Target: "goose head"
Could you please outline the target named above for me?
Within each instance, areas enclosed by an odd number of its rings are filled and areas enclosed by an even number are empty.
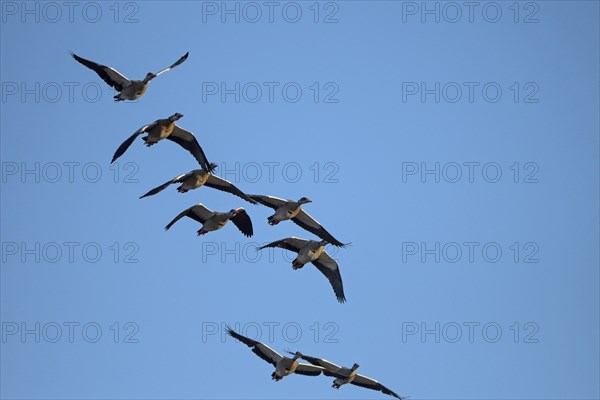
[[[300,204],[304,204],[312,202],[312,200],[307,197],[303,197],[298,200],[299,205]]]
[[[183,115],[179,113],[172,114],[169,118],[170,121],[174,122],[178,120],[183,117]]]
[[[299,358],[303,356],[302,355],[299,351],[296,351],[293,356],[292,360],[295,361]]]
[[[149,72],[144,79],[144,83],[147,83],[156,77],[157,75],[151,72]]]
[[[355,363],[354,363],[351,369],[351,371],[354,371],[359,368],[359,364]]]
[[[324,247],[325,246],[328,244],[329,244],[329,242],[325,240],[320,240],[322,241],[318,242],[319,245]]]
[[[239,208],[237,209],[231,209],[228,213],[228,218],[232,218],[236,216],[238,214],[244,210],[243,208]]]

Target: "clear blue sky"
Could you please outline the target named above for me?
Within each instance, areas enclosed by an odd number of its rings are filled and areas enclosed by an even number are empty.
[[[0,397],[10,399],[174,398],[179,399],[379,399],[387,396],[357,387],[330,388],[331,378],[293,376],[275,384],[270,378],[272,368],[241,344],[223,337],[224,323],[279,350],[297,350],[346,365],[361,364],[359,371],[414,399],[597,399],[599,395],[599,5],[592,1],[481,2],[470,8],[462,3],[363,1],[276,3],[171,2],[77,3],[72,10],[61,3],[1,2],[1,103],[2,221]],[[247,192],[288,198],[311,197],[305,209],[350,248],[332,252],[339,262],[348,303],[338,304],[327,281],[310,265],[293,272],[290,255],[279,252],[256,254],[253,246],[290,236],[314,238],[291,222],[267,225],[271,210],[205,187],[182,195],[172,187],[154,197],[138,200],[147,190],[198,166],[190,155],[169,141],[148,149],[137,141],[113,168],[108,163],[119,144],[142,125],[181,112],[180,126],[195,132],[209,159],[219,164],[218,173]],[[138,102],[114,104],[112,90],[94,73],[70,58],[68,51],[113,67],[137,80],[191,52],[187,62],[153,81]],[[180,211],[198,202],[218,211],[244,206],[253,220],[255,236],[248,240],[231,225],[199,239],[195,222],[186,218],[166,233],[162,228]]]

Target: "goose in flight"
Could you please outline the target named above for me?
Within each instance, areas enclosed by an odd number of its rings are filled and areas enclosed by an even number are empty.
[[[83,58],[71,52],[71,56],[80,63],[96,72],[105,82],[119,92],[114,98],[115,101],[131,100],[135,100],[142,96],[146,90],[149,82],[156,77],[172,69],[181,64],[188,58],[189,51],[172,65],[158,72],[154,73],[149,72],[143,80],[130,80],[120,73],[111,67],[99,64]]]
[[[253,235],[253,228],[251,220],[244,208],[233,209],[228,212],[213,212],[200,203],[189,208],[183,211],[172,220],[164,229],[167,230],[180,219],[185,216],[189,217],[203,224],[202,228],[196,232],[200,235],[223,228],[230,219],[234,224],[245,236],[250,237]]]
[[[253,204],[257,202],[249,197],[230,182],[224,179],[215,176],[203,169],[197,169],[188,173],[180,175],[151,190],[139,198],[142,198],[154,195],[162,191],[170,185],[177,183],[181,184],[177,189],[178,192],[183,193],[200,187],[204,185],[205,186],[233,194]],[[210,165],[216,167],[215,163]]]
[[[165,119],[159,119],[148,125],[143,126],[120,145],[113,156],[111,163],[118,159],[131,145],[139,135],[146,133],[148,135],[143,138],[147,147],[151,146],[166,138],[178,144],[192,154],[202,168],[206,171],[211,172],[216,168],[216,164],[209,163],[203,151],[198,142],[192,133],[181,128],[175,122],[184,116],[180,113],[176,113]]]
[[[301,358],[316,366],[322,366],[324,375],[336,378],[333,383],[332,387],[338,389],[345,384],[351,384],[370,389],[375,390],[394,397],[398,399],[405,399],[384,386],[377,381],[368,377],[356,373],[356,371],[359,367],[359,365],[355,363],[352,368],[342,367],[332,363],[324,359],[302,355]]]
[[[346,300],[344,293],[342,279],[337,262],[325,251],[324,246],[328,243],[325,240],[319,241],[300,239],[301,238],[291,237],[270,243],[259,248],[259,250],[269,247],[276,247],[281,248],[298,253],[297,257],[293,262],[292,266],[294,270],[301,268],[306,264],[310,262],[322,273],[327,277],[335,293],[337,300],[343,304]]]
[[[231,336],[245,344],[249,347],[252,347],[252,351],[258,356],[275,367],[275,371],[271,374],[272,380],[279,381],[285,377],[294,373],[303,375],[316,376],[320,375],[324,369],[322,367],[300,363],[296,360],[302,356],[301,352],[296,352],[292,359],[281,355],[266,345],[239,334],[227,326],[227,333]]]
[[[316,235],[322,239],[335,246],[342,247],[346,245],[336,239],[318,222],[303,210],[301,205],[312,202],[308,197],[302,197],[297,201],[287,200],[275,197],[262,195],[250,195],[250,197],[259,203],[271,208],[275,210],[275,214],[267,218],[270,225],[276,225],[280,222],[290,219],[295,223],[304,229]]]

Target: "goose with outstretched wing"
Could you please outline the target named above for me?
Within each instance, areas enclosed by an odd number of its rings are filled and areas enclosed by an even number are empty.
[[[199,236],[207,233],[221,229],[231,220],[236,227],[247,237],[253,236],[253,228],[251,220],[244,208],[233,209],[228,212],[213,212],[200,203],[189,208],[183,211],[172,220],[164,229],[169,230],[177,221],[184,217],[188,217],[193,219],[202,224],[202,228],[196,232]]]
[[[303,375],[316,376],[320,375],[324,369],[322,367],[300,363],[296,360],[302,356],[301,352],[296,352],[292,358],[281,355],[267,345],[244,336],[234,331],[229,327],[227,327],[227,333],[232,337],[240,341],[249,347],[251,347],[253,352],[262,359],[275,367],[275,371],[271,374],[272,380],[279,381],[285,377],[294,373]]]
[[[275,210],[274,214],[268,218],[269,225],[277,225],[279,222],[291,219],[295,223],[304,229],[316,235],[322,239],[335,246],[342,247],[346,245],[333,237],[322,225],[303,210],[302,205],[313,201],[304,196],[297,201],[283,199],[271,196],[261,195],[250,195],[250,197],[259,203]]]
[[[99,76],[102,79],[119,93],[113,97],[115,101],[132,100],[136,100],[144,94],[150,81],[160,75],[172,69],[181,64],[188,58],[189,52],[188,52],[169,67],[165,68],[160,71],[155,73],[149,72],[143,80],[130,80],[113,68],[105,65],[99,64],[81,57],[71,52],[72,57],[78,62],[96,72]]]
[[[206,186],[212,188],[233,194],[253,204],[256,204],[256,202],[230,182],[214,175],[203,169],[197,169],[188,173],[182,174],[151,190],[139,198],[142,198],[154,195],[162,191],[172,184],[180,183],[180,186],[176,188],[179,193],[184,193],[190,190],[196,189],[202,186]],[[212,167],[217,167],[213,163]]]
[[[333,289],[339,303],[344,303],[346,300],[341,276],[337,262],[325,251],[324,246],[329,243],[324,240],[320,241],[308,240],[292,237],[270,243],[259,248],[259,250],[270,247],[274,247],[281,248],[298,253],[298,256],[294,260],[292,266],[294,270],[301,268],[306,264],[310,262],[328,279]]]
[[[122,156],[140,134],[148,134],[143,139],[147,147],[149,147],[164,139],[167,139],[178,144],[189,152],[196,160],[205,171],[212,172],[218,166],[213,163],[209,163],[203,150],[193,134],[179,127],[175,122],[184,116],[179,113],[175,113],[168,118],[157,120],[150,124],[144,126],[139,129],[121,144],[113,156],[111,163],[112,163]]]
[[[360,366],[356,363],[350,368],[339,366],[324,359],[303,355],[301,355],[301,358],[316,366],[324,367],[324,375],[337,378],[333,382],[332,387],[338,389],[345,384],[350,384],[378,391],[396,398],[404,400],[405,398],[400,396],[377,381],[371,378],[358,374],[356,371]]]

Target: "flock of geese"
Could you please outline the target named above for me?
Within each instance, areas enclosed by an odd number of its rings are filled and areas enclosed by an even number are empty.
[[[274,226],[283,221],[290,220],[322,240],[308,240],[295,237],[291,237],[275,241],[259,248],[281,248],[298,254],[291,264],[294,270],[302,268],[306,263],[311,263],[329,280],[338,301],[343,304],[346,300],[338,264],[325,250],[327,243],[341,248],[346,246],[327,231],[321,224],[302,209],[303,205],[312,202],[309,198],[303,197],[296,201],[265,195],[247,195],[230,182],[213,174],[217,165],[208,161],[207,157],[192,132],[185,130],[175,123],[184,116],[178,112],[167,118],[157,120],[140,128],[122,143],[115,152],[111,164],[124,154],[138,136],[145,134],[142,139],[148,148],[166,138],[190,152],[201,168],[181,174],[142,195],[140,199],[158,194],[172,184],[179,184],[176,191],[183,193],[205,186],[232,194],[252,204],[261,204],[274,210],[274,214],[268,217],[269,225]],[[337,389],[347,383],[379,391],[400,399],[398,395],[375,380],[356,373],[359,365],[355,363],[351,368],[342,367],[323,359],[304,355],[299,352],[291,353],[292,358],[281,355],[266,345],[241,335],[229,328],[226,333],[250,347],[255,354],[275,367],[272,377],[276,382],[293,373],[314,376],[322,374],[335,378],[332,387]],[[189,57],[189,51],[170,66],[155,73],[149,72],[143,80],[130,80],[113,68],[83,58],[71,52],[71,56],[77,61],[97,73],[99,77],[118,92],[114,97],[114,101],[136,100],[146,92],[149,82],[158,76],[182,64]],[[203,225],[196,233],[202,235],[221,229],[230,221],[247,237],[253,236],[253,223],[245,209],[241,207],[224,212],[213,211],[200,203],[185,209],[166,225],[165,230],[169,229],[183,217],[188,217]],[[299,358],[307,361],[311,364],[298,363]]]

